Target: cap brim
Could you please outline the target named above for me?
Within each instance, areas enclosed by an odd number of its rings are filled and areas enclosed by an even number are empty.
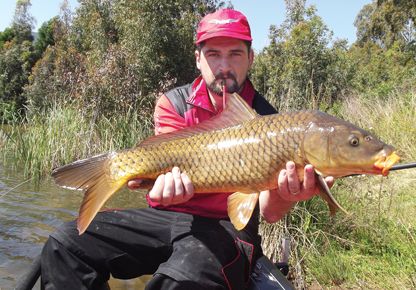
[[[223,32],[209,33],[205,34],[198,39],[196,40],[195,44],[198,44],[209,39],[211,39],[217,37],[226,37],[238,39],[246,41],[252,41],[252,40],[251,36],[239,33],[227,32],[221,31]]]

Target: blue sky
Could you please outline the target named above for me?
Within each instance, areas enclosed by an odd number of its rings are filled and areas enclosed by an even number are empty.
[[[253,39],[253,46],[256,51],[260,50],[270,42],[268,40],[269,28],[272,24],[279,26],[283,21],[285,17],[285,4],[284,0],[232,0],[235,9],[239,10],[245,14],[250,22]],[[373,1],[369,0],[307,0],[307,5],[316,5],[318,15],[322,17],[325,23],[334,34],[334,39],[341,38],[347,39],[351,43],[355,41],[356,37],[356,30],[353,24],[356,16],[362,7]],[[31,13],[36,20],[36,31],[43,23],[59,13],[62,0],[32,0]],[[16,0],[0,0],[0,32],[9,26],[13,18]],[[77,4],[77,0],[69,0],[70,7],[74,8]]]

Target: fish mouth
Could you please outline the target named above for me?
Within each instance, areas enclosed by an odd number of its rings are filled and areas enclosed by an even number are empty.
[[[383,176],[387,176],[389,173],[389,171],[393,166],[395,164],[400,160],[400,156],[395,153],[397,152],[393,152],[387,156],[380,156],[378,160],[374,163],[374,168],[379,171],[380,171]]]

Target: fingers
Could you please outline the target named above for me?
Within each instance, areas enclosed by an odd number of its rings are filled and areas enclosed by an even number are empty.
[[[174,181],[174,198],[175,196],[178,200],[179,199],[182,197],[184,197],[185,193],[184,185],[182,180],[181,173],[178,167],[174,167],[172,170],[172,174]]]
[[[299,196],[301,192],[301,186],[294,162],[290,161],[286,165],[285,169],[281,170],[278,177],[278,188],[280,196],[284,199],[290,201],[299,201]]]
[[[163,197],[164,184],[165,180],[165,175],[160,175],[156,180],[154,185],[152,189],[149,192],[149,199],[155,202],[161,202]]]
[[[128,181],[127,186],[130,190],[134,190],[140,188],[141,182],[142,184],[142,179],[133,179]]]
[[[300,181],[296,168],[295,163],[291,161],[288,161],[285,169],[281,170],[278,177],[278,190],[281,197],[286,200],[291,201],[300,201],[309,199],[315,195],[319,192],[319,188],[317,187],[315,173],[313,166],[309,164],[304,167],[303,178],[303,182]],[[325,179],[328,184],[328,186],[332,186],[334,182],[334,177],[328,177]]]
[[[188,200],[193,197],[194,193],[194,188],[193,184],[188,176],[184,171],[182,174],[181,172],[181,177],[185,191],[185,199]]]
[[[305,192],[309,194],[311,194],[315,193],[317,189],[316,187],[316,183],[315,172],[313,166],[309,164],[307,164],[304,169],[304,176],[303,187]]]
[[[299,181],[298,175],[297,175],[295,163],[291,161],[288,161],[286,165],[287,178],[288,182],[288,188],[291,194],[292,193],[293,195],[297,195],[300,193],[301,189],[301,185]]]
[[[164,183],[164,187],[162,193],[162,198],[161,202],[163,205],[167,205],[171,204],[174,197],[175,191],[175,183],[172,172],[169,172],[165,174]]]
[[[181,173],[178,167],[174,167],[171,172],[161,175],[157,178],[153,187],[149,193],[149,197],[152,201],[157,202],[165,206],[173,204],[176,204],[185,202],[192,198],[194,191],[193,185],[189,177],[185,173]]]
[[[278,176],[278,188],[281,196],[283,197],[287,197],[287,196],[289,193],[288,184],[287,171],[288,170],[285,169],[281,170]],[[284,198],[286,199],[288,198]]]
[[[335,180],[334,177],[330,176],[329,176],[325,178],[325,182],[326,182],[329,188],[331,188],[334,184]]]

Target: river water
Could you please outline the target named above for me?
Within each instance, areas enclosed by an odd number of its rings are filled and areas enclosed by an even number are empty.
[[[44,180],[37,187],[33,181],[24,179],[17,169],[12,169],[10,165],[0,164],[0,290],[13,289],[16,285],[18,280],[28,272],[33,261],[40,253],[43,245],[52,231],[64,222],[77,218],[78,208],[82,199],[82,192],[59,188],[49,179]],[[127,190],[123,190],[111,199],[105,206],[118,208],[129,207],[145,207],[145,201],[144,194]],[[111,289],[141,289],[148,278],[125,281],[110,279]],[[39,290],[39,280],[34,288]]]

